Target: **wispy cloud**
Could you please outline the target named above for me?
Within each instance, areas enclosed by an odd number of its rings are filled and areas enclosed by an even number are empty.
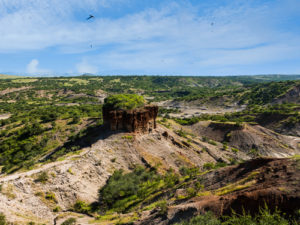
[[[44,69],[42,69],[38,67],[39,65],[39,61],[36,59],[32,59],[28,64],[26,70],[27,73],[35,75],[38,74],[47,74],[51,71]]]
[[[90,73],[93,74],[97,74],[98,70],[96,66],[90,65],[86,60],[82,60],[81,62],[76,65],[77,72],[80,74]]]
[[[299,23],[300,4],[298,0],[256,1],[247,2],[241,1],[232,1],[228,4],[208,6],[204,7],[200,4],[192,4],[187,1],[180,1],[144,9],[133,13],[126,13],[118,17],[105,17],[98,13],[103,9],[120,5],[125,5],[137,1],[121,0],[77,0],[54,1],[30,0],[3,0],[0,4],[0,11],[3,16],[0,19],[0,27],[4,28],[0,38],[0,54],[46,50],[50,48],[56,48],[58,54],[65,54],[67,58],[76,54],[81,55],[82,61],[78,64],[78,58],[72,63],[79,73],[117,73],[202,74],[218,72],[222,75],[221,68],[228,73],[240,73],[244,71],[233,69],[244,65],[251,74],[253,70],[248,69],[262,63],[269,64],[290,60],[294,60],[300,57],[300,33],[299,26],[293,27],[291,21],[296,18]],[[94,11],[97,15],[95,19],[87,21],[85,16]],[[290,24],[289,29],[284,25]]]

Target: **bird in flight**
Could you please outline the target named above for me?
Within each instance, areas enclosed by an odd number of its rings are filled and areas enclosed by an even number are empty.
[[[90,20],[91,19],[95,17],[93,15],[89,15],[89,17],[85,20]]]

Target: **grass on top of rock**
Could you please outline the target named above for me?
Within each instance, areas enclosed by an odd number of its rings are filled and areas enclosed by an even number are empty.
[[[127,110],[131,110],[137,108],[143,107],[145,103],[144,97],[136,94],[118,94],[116,95],[112,95],[108,97],[104,100],[104,106],[110,108],[114,109]]]

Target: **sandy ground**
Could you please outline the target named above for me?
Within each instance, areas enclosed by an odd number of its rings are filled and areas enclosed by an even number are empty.
[[[0,120],[4,120],[10,118],[11,116],[11,114],[7,113],[5,114],[0,114]]]
[[[242,106],[234,105],[229,107],[213,106],[203,106],[205,105],[199,106],[195,105],[191,106],[188,105],[188,103],[181,102],[163,101],[162,102],[154,103],[161,107],[167,108],[170,109],[177,109],[181,112],[177,113],[170,113],[169,115],[172,117],[183,118],[187,118],[195,116],[198,116],[202,114],[221,114],[234,112],[238,112],[244,110],[246,106]]]

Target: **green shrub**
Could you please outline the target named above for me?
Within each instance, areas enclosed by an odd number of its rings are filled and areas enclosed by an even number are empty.
[[[56,198],[55,193],[51,192],[46,192],[45,199],[52,201],[56,203],[57,203],[57,199]]]
[[[209,140],[208,143],[212,145],[215,145],[216,147],[217,143],[215,141],[211,140]]]
[[[196,196],[197,192],[197,190],[195,188],[191,187],[190,186],[187,190],[188,196],[189,198],[194,197]]]
[[[121,137],[123,138],[121,139],[129,140],[133,140],[133,136],[129,135],[125,135]]]
[[[231,148],[232,152],[236,153],[239,152],[239,149],[235,148]]]
[[[167,204],[166,200],[162,200],[164,201],[160,201],[156,206],[158,207],[159,211],[158,211],[160,215],[165,215],[167,212],[168,207]]]
[[[127,110],[143,107],[145,103],[145,101],[143,97],[135,94],[116,94],[118,95],[114,95],[107,97],[104,101],[104,107],[106,107],[116,109],[120,109]]]
[[[190,178],[196,176],[199,172],[199,168],[197,167],[187,168],[189,167],[180,167],[179,171],[181,175],[185,176],[189,176]]]
[[[123,170],[116,170],[113,174],[108,180],[105,186],[99,190],[99,202],[103,205],[109,208],[113,207],[115,203],[119,200],[123,199],[132,195],[136,195],[142,187],[140,186],[148,180],[155,179],[154,172],[148,171],[142,167],[138,166],[140,167],[135,168],[133,172],[126,174],[124,174]]]
[[[123,170],[116,170],[113,174],[108,180],[105,186],[99,190],[99,206],[101,210],[112,210],[123,213],[128,211],[141,202],[151,196],[153,196],[161,190],[174,187],[175,185],[179,183],[179,176],[173,170],[169,170],[163,175],[158,174],[155,168],[151,169],[146,169],[138,165],[131,173],[124,174]]]
[[[91,209],[90,205],[86,203],[83,201],[77,200],[73,207],[73,209],[74,211],[79,213],[88,214]]]
[[[42,172],[38,175],[37,179],[34,180],[37,182],[46,183],[48,181],[49,177],[47,173],[47,172],[44,171]]]
[[[57,207],[53,208],[53,212],[57,212],[61,211],[61,207],[59,206],[55,206]]]
[[[204,171],[205,170],[209,170],[214,168],[215,167],[214,163],[208,162],[209,163],[205,163],[203,166]]]
[[[8,224],[6,220],[6,217],[1,211],[0,216],[0,225],[7,225]]]
[[[174,224],[176,225],[221,225],[221,222],[210,212],[208,212],[203,215],[200,215],[193,218],[188,221],[186,221],[179,223]]]
[[[240,215],[234,212],[231,216],[225,216],[219,219],[214,216],[213,213],[209,212],[205,213],[205,214],[194,217],[189,220],[174,224],[177,225],[287,225],[292,224],[290,225],[295,225],[298,223],[293,219],[288,220],[282,216],[278,210],[274,210],[276,211],[272,213],[266,208],[264,209],[260,209],[257,215],[253,216],[249,214],[244,213]]]
[[[182,131],[182,127],[180,130],[175,131],[175,133],[181,137],[182,137],[186,138],[188,134],[188,133],[183,130]]]
[[[208,142],[209,140],[207,137],[203,136],[202,139],[203,142]]]
[[[66,220],[60,225],[75,225],[76,223],[76,219],[74,218],[70,218]]]
[[[223,150],[226,150],[224,151],[228,150],[228,144],[229,143],[225,142],[223,144]]]

